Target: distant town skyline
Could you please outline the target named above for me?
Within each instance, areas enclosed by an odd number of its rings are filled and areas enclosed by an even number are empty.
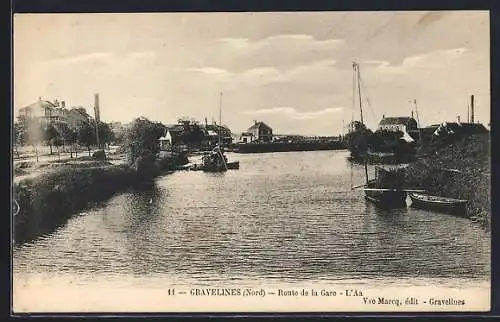
[[[382,116],[410,116],[416,98],[421,126],[447,121],[466,120],[471,93],[475,96],[475,119],[487,126],[490,121],[490,66],[489,13],[485,11],[440,11],[436,12],[331,12],[261,13],[158,13],[136,14],[15,14],[14,19],[14,113],[39,99],[66,101],[66,106],[84,106],[91,115],[95,92],[100,94],[101,121],[126,123],[139,116],[169,124],[182,117],[191,117],[201,122],[219,119],[219,96],[222,91],[222,123],[227,125],[235,132],[244,132],[257,120],[270,124],[275,133],[314,135],[337,135],[343,132],[343,125],[359,117],[359,108],[353,105],[352,61],[359,63],[366,97],[365,124],[375,129]]]

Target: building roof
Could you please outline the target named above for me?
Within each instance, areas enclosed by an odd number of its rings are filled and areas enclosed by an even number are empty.
[[[379,125],[389,125],[400,124],[405,125],[411,120],[415,121],[415,119],[411,117],[385,117],[380,121]]]
[[[477,123],[464,123],[450,122],[446,122],[442,124],[438,127],[443,127],[449,129],[450,129],[455,132],[459,132],[469,134],[475,134],[484,133],[488,132],[488,131],[483,124]]]
[[[52,102],[45,100],[38,100],[38,101],[29,105],[25,107],[21,108],[21,110],[33,109],[38,108],[44,109],[48,107],[51,108],[56,108],[57,106]]]
[[[264,127],[271,129],[272,128],[263,122],[261,121],[258,122],[254,122],[256,123],[254,124],[250,127],[249,126],[249,130]]]
[[[184,129],[183,125],[177,124],[170,126],[166,126],[167,130],[171,132],[180,132],[184,131]]]

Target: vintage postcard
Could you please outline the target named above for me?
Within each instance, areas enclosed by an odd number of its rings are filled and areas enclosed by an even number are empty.
[[[488,11],[406,11],[349,12],[136,13],[108,14],[14,14],[13,199],[13,313],[158,312],[484,312],[490,311],[490,215],[490,24]]]

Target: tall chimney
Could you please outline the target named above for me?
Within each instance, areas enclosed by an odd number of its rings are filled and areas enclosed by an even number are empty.
[[[100,114],[99,99],[99,95],[97,92],[94,96],[94,104],[95,118],[96,122],[99,122],[100,120]]]
[[[457,118],[457,122],[460,123],[460,116],[458,114]]]
[[[411,118],[413,118],[414,117],[413,110],[411,112]]]
[[[474,95],[471,95],[471,121],[469,122],[474,123]]]

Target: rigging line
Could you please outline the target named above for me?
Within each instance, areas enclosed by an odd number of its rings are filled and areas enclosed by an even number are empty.
[[[353,75],[352,73],[353,78],[352,85],[353,85],[352,92],[352,97],[351,122],[351,126],[354,121],[354,113],[356,106],[356,71],[353,67]]]
[[[369,111],[370,109],[371,114],[374,118],[376,121],[378,118],[378,117],[374,111],[371,106],[371,101],[370,103],[369,97],[367,94],[366,86],[365,85],[360,74],[360,78],[359,80],[362,88],[365,94],[366,103],[368,107]]]

